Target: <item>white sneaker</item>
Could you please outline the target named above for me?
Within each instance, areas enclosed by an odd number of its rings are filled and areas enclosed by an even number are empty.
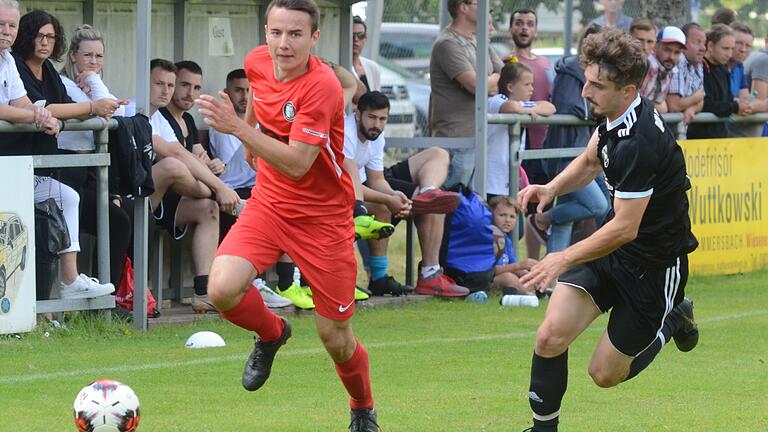
[[[114,285],[111,283],[101,283],[95,278],[89,277],[81,273],[71,284],[65,284],[62,282],[60,286],[60,295],[62,299],[78,299],[93,298],[108,295],[115,291]]]
[[[278,294],[269,287],[267,285],[262,279],[258,278],[252,282],[252,285],[259,289],[259,291],[266,305],[270,308],[279,308],[286,307],[292,304],[291,300],[288,299]]]

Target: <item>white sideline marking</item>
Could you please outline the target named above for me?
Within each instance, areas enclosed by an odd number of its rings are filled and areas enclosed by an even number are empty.
[[[0,384],[14,384],[39,381],[76,376],[105,376],[110,374],[203,365],[231,361],[242,361],[246,355],[241,353],[236,355],[222,356],[171,362],[164,362],[136,365],[103,368],[85,369],[38,374],[19,375],[0,377]],[[419,340],[410,340],[398,342],[370,343],[364,345],[369,349],[394,348],[400,347],[482,341],[511,339],[535,336],[535,331],[499,334],[452,338],[435,338]],[[697,324],[703,324],[733,320],[768,314],[768,309],[762,309],[727,315],[718,316],[697,320]],[[281,352],[281,357],[306,356],[324,354],[325,350],[319,347],[293,350]],[[602,327],[592,327],[586,331],[605,331]]]

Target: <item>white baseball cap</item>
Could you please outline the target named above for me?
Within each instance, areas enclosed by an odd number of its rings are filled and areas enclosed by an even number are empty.
[[[657,42],[666,43],[676,43],[680,44],[684,49],[686,45],[686,39],[685,35],[681,29],[677,27],[673,26],[667,26],[662,29],[658,34],[657,38]]]

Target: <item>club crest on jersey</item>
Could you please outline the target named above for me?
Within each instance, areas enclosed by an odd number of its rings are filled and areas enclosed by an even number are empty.
[[[607,146],[604,146],[602,149],[602,156],[604,168],[608,168],[609,164],[609,159],[608,155]]]
[[[282,112],[286,121],[291,122],[295,119],[296,111],[296,109],[292,102],[293,101],[289,101],[284,104],[282,108]]]

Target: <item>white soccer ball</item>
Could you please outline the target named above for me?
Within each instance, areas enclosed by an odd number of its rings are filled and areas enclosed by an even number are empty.
[[[225,342],[221,336],[214,332],[208,331],[202,331],[195,333],[188,338],[185,344],[186,348],[202,348],[223,347],[225,346]]]
[[[137,429],[140,418],[139,400],[130,387],[117,381],[106,379],[100,379],[84,387],[76,397],[73,408],[74,414],[74,422],[79,432],[133,432]]]

